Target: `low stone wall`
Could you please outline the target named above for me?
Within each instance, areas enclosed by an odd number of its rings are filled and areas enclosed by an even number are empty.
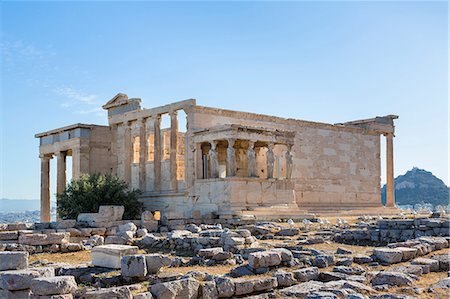
[[[390,243],[401,242],[426,236],[433,236],[450,237],[450,217],[441,217],[439,218],[428,218],[406,219],[398,219],[378,220],[376,224],[360,229],[347,229],[337,233],[335,237],[335,241],[348,244],[371,245],[385,245]]]
[[[83,244],[89,244],[91,239],[105,238],[116,235],[119,226],[131,222],[127,220],[110,222],[108,227],[86,227],[89,225],[84,222],[78,222],[74,220],[64,220],[56,222],[27,224],[29,223],[0,224],[0,251],[26,251],[32,254],[46,252],[66,252],[84,250]],[[141,221],[135,221],[138,225]]]

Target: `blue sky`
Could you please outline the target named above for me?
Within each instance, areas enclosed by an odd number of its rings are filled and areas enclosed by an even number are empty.
[[[119,92],[142,98],[144,107],[151,107],[193,97],[202,105],[331,123],[398,113],[395,143],[395,176],[402,174],[414,166],[427,169],[448,183],[448,8],[446,2],[137,2],[130,3],[106,2],[1,2],[1,145],[0,198],[39,198],[40,163],[38,156],[38,141],[34,137],[35,133],[79,122],[105,124],[107,119],[100,106]]]

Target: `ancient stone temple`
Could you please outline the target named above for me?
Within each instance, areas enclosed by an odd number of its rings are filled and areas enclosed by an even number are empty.
[[[119,93],[102,107],[108,112],[108,126],[77,124],[36,134],[40,141],[41,177],[41,221],[48,221],[50,216],[49,210],[50,188],[49,161],[55,156],[57,160],[57,192],[62,192],[66,185],[66,156],[72,156],[72,177],[77,178],[82,173],[110,173],[121,177],[133,188],[138,188],[143,192],[141,199],[148,211],[160,211],[162,219],[216,218],[225,219],[250,215],[263,218],[301,215],[306,212],[344,209],[363,210],[381,207],[380,184],[381,165],[380,152],[380,135],[386,136],[387,207],[394,207],[393,148],[394,126],[393,120],[399,118],[394,115],[334,124],[328,124],[199,106],[194,99],[187,100],[149,109],[141,109],[141,100]],[[186,130],[179,130],[178,117],[179,110],[186,116]],[[167,129],[162,127],[162,118],[166,114],[170,119]]]

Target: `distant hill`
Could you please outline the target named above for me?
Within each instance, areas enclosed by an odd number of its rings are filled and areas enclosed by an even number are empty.
[[[411,205],[427,203],[434,205],[432,206],[443,205],[449,205],[449,189],[442,180],[438,178],[428,171],[415,167],[411,170],[406,172],[406,174],[398,176],[394,181],[395,189],[395,200],[397,205]],[[385,205],[386,197],[386,186],[385,184],[381,190],[382,202]]]
[[[40,200],[38,199],[9,199],[1,198],[0,201],[0,213],[14,212],[18,212],[33,211],[40,210]],[[54,201],[51,201],[51,207],[55,206],[56,205]]]

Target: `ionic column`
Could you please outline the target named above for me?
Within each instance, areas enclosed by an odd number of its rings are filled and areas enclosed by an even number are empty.
[[[395,205],[394,181],[394,172],[393,149],[393,137],[394,137],[393,133],[388,133],[384,136],[386,136],[386,206],[389,207],[394,207]]]
[[[65,191],[66,183],[66,152],[59,152],[56,154],[57,160],[57,190],[56,188],[57,194],[61,194]]]
[[[234,145],[235,143],[235,139],[230,139],[232,138],[228,139],[227,158],[227,177],[234,177],[236,174],[236,161]]]
[[[142,118],[140,121],[139,140],[139,146],[140,144],[139,153],[139,188],[142,192],[146,190],[146,172],[147,150],[147,144],[146,123],[146,119]]]
[[[210,168],[211,174],[211,178],[218,178],[219,176],[219,167],[217,151],[217,140],[216,142],[215,140],[210,143],[211,145],[211,147],[209,151]]]
[[[267,178],[269,179],[273,178],[274,166],[274,162],[275,160],[273,151],[274,145],[273,143],[269,143],[268,146],[268,150],[266,155],[267,167]]]
[[[247,150],[248,166],[248,176],[251,177],[255,177],[257,176],[256,169],[256,154],[254,148],[255,141],[249,141],[249,145]]]
[[[154,188],[155,192],[160,192],[161,190],[161,161],[162,157],[161,148],[161,132],[160,128],[161,122],[161,115],[159,114],[155,116],[154,121]]]
[[[177,111],[172,111],[169,113],[171,121],[170,142],[170,165],[171,185],[171,189],[175,191],[179,190],[178,189],[177,178],[177,159],[178,137],[178,128]]]
[[[50,184],[49,186],[50,180],[50,161],[51,157],[43,155],[40,155],[41,163],[41,179],[40,202],[40,218],[41,222],[50,222]]]
[[[293,156],[291,153],[292,148],[292,144],[288,144],[287,146],[287,150],[285,154],[286,164],[286,179],[291,179],[292,175],[293,165]]]

